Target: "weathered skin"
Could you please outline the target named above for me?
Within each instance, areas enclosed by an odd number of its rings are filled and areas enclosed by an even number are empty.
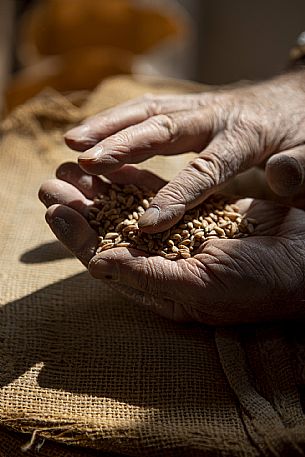
[[[127,103],[102,113],[67,133],[66,142],[71,148],[85,152],[79,156],[79,167],[75,164],[64,164],[57,170],[57,179],[44,183],[40,190],[40,198],[48,208],[46,219],[55,234],[84,264],[95,278],[112,281],[125,292],[134,294],[136,299],[164,316],[181,321],[194,320],[209,324],[227,324],[304,316],[305,217],[304,210],[264,201],[243,199],[238,202],[242,211],[257,219],[258,225],[254,236],[240,240],[210,240],[202,244],[200,253],[192,258],[173,262],[160,257],[148,257],[142,252],[124,248],[116,248],[94,256],[98,238],[84,217],[94,195],[104,190],[107,185],[97,174],[102,174],[114,182],[142,184],[160,190],[153,201],[153,211],[148,210],[141,220],[142,229],[148,232],[161,231],[175,223],[186,210],[196,205],[241,171],[265,161],[272,155],[288,154],[298,161],[305,141],[305,72],[299,71],[277,77],[270,81],[237,89],[197,95],[147,97]],[[156,154],[176,154],[191,150],[198,151],[198,156],[173,180],[167,184],[151,173],[139,170],[128,164],[140,162]],[[279,179],[277,174],[268,173],[269,179]]]

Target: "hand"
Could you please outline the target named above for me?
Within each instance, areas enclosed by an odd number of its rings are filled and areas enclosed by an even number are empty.
[[[171,261],[158,256],[150,257],[137,249],[115,248],[95,255],[98,240],[96,232],[89,225],[86,218],[93,196],[106,191],[108,184],[98,177],[86,174],[74,163],[65,163],[57,171],[57,179],[45,182],[40,189],[40,198],[47,207],[46,220],[57,237],[88,269],[95,278],[105,280],[137,301],[166,317],[180,321],[194,320],[213,325],[220,325],[288,318],[304,315],[305,308],[304,303],[305,216],[304,211],[261,200],[243,199],[236,202],[242,212],[258,221],[254,236],[241,239],[212,239],[203,243],[198,253],[190,259]],[[139,186],[144,183],[155,191],[165,184],[161,179],[146,171],[141,171],[132,166],[126,165],[118,171],[108,174],[108,178],[120,184],[134,183]]]
[[[149,96],[139,100],[135,100],[106,111],[85,121],[83,125],[66,133],[66,142],[71,148],[85,152],[79,156],[79,163],[82,169],[91,174],[105,174],[117,170],[125,164],[137,163],[157,154],[167,155],[181,153],[187,151],[198,151],[198,156],[169,183],[161,189],[146,212],[140,220],[140,227],[147,232],[156,232],[165,230],[181,218],[185,211],[195,206],[217,190],[233,176],[252,166],[263,162],[272,155],[267,165],[267,177],[272,188],[277,192],[294,192],[303,181],[305,160],[301,160],[305,155],[305,71],[283,75],[266,82],[245,87],[201,94],[178,96]]]

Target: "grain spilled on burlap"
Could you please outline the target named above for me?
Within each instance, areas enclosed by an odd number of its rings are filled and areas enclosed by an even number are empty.
[[[51,105],[44,99],[38,116],[33,103],[12,119],[1,141],[0,187],[2,210],[0,238],[1,242],[0,375],[0,423],[2,427],[24,433],[15,443],[19,450],[20,439],[26,444],[33,439],[31,451],[45,438],[49,447],[55,441],[53,455],[63,457],[83,455],[63,444],[71,444],[98,450],[98,456],[110,451],[133,456],[213,456],[304,455],[304,416],[300,401],[300,387],[304,383],[304,341],[299,338],[297,354],[293,330],[287,337],[285,327],[264,329],[254,326],[248,331],[237,328],[224,333],[218,329],[215,342],[215,329],[196,324],[178,325],[157,316],[90,277],[81,265],[64,251],[54,239],[44,222],[44,210],[37,198],[37,191],[42,181],[52,176],[58,163],[76,157],[57,141],[62,130],[89,114],[121,101],[120,96],[138,96],[142,93],[158,91],[154,85],[126,78],[115,78],[102,85],[93,96],[94,102],[90,112],[90,101],[79,111],[59,96],[53,94]],[[57,112],[62,103],[68,114],[59,123],[51,108],[55,103]],[[158,161],[156,166],[159,170],[168,165],[163,177],[170,177],[171,163],[168,159]],[[35,128],[19,129],[26,112],[29,121],[34,120]],[[0,456],[13,456],[7,452],[6,440],[0,442]],[[161,92],[174,91],[175,84],[163,85]],[[48,455],[41,446],[39,455]],[[184,91],[181,84],[176,91]]]

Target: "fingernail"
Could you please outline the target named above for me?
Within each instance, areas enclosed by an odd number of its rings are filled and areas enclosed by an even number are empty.
[[[92,148],[88,150],[84,153],[79,156],[78,159],[78,160],[82,162],[94,160],[98,158],[102,151],[102,147],[99,146],[98,148]]]
[[[117,262],[109,262],[102,259],[99,259],[94,262],[95,263],[91,262],[91,265],[90,270],[94,277],[97,277],[101,279],[114,280],[114,281],[119,279],[119,271],[118,267]]]
[[[82,140],[90,138],[89,131],[90,133],[90,128],[86,125],[80,125],[66,132],[65,137],[68,138],[75,139],[76,136],[78,141],[79,140],[82,141]]]
[[[159,217],[160,213],[160,209],[157,207],[153,206],[149,208],[148,208],[144,214],[139,220],[138,223],[139,228],[147,227],[149,226],[156,225],[158,222]]]

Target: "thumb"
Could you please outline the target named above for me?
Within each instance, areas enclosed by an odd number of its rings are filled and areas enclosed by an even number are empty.
[[[226,181],[245,168],[247,160],[249,156],[249,138],[244,146],[243,141],[236,136],[228,139],[228,133],[222,132],[216,136],[205,150],[201,153],[182,170],[176,177],[160,190],[152,201],[150,206],[145,213],[139,220],[139,227],[146,232],[153,233],[166,230],[179,221],[186,211],[196,206],[206,199],[210,195],[218,191]]]
[[[265,170],[268,183],[273,191],[278,195],[283,197],[296,194],[301,188],[305,181],[305,146],[302,145],[295,148],[273,155],[267,162]]]

